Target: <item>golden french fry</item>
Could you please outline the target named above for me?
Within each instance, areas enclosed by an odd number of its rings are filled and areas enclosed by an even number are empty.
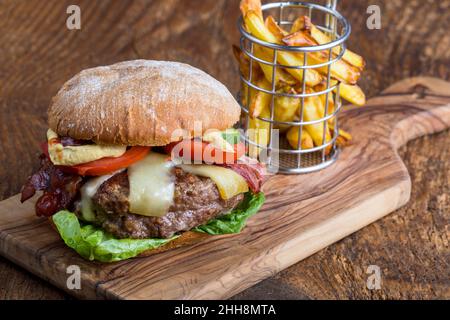
[[[238,46],[233,45],[232,47],[234,56],[239,64],[240,70],[243,76],[247,79],[249,78],[250,60],[248,56],[246,56]],[[242,82],[241,86],[241,90],[242,94],[241,97],[241,103],[245,106],[247,106],[248,90],[248,86]],[[262,77],[262,72],[257,63],[252,63],[252,79],[258,79]]]
[[[303,117],[304,121],[312,121],[321,119],[320,110],[323,110],[322,101],[316,96],[312,96],[304,98]],[[305,125],[305,129],[311,136],[316,146],[320,146],[327,142],[331,141],[331,137],[328,126],[325,127],[324,121],[309,125]],[[331,150],[331,146],[326,147],[326,154]],[[325,130],[325,141],[323,141],[324,131]],[[311,89],[306,92],[311,93]]]
[[[348,64],[344,61],[340,60],[331,65],[331,71],[330,69],[331,76],[344,82],[355,83],[359,79],[360,75],[360,70]],[[304,31],[301,30],[282,39],[284,43],[290,46],[314,46],[318,43],[313,39]],[[327,62],[329,54],[326,52],[312,52],[308,54],[308,64],[319,64]],[[322,67],[316,69],[325,75],[328,73],[328,67]]]
[[[333,92],[329,92],[328,95],[328,108],[326,108],[327,100],[326,102],[327,96],[327,94],[322,94],[318,96],[321,100],[323,108],[323,111],[321,111],[321,116],[325,116],[325,108],[327,112],[326,113],[327,115],[332,114],[335,110],[334,96]],[[327,89],[326,85],[326,81],[323,81],[322,83],[318,85],[313,88],[315,92],[318,92],[323,91]],[[328,120],[328,122],[330,125],[334,123],[334,117],[333,117]]]
[[[307,33],[302,30],[300,30],[287,36],[283,38],[283,41],[286,45],[291,46],[313,46],[317,45],[316,41],[310,37]]]
[[[343,82],[347,82],[353,84],[359,79],[360,75],[360,71],[352,66],[349,65],[343,61],[339,60],[331,65],[330,70],[331,75],[335,78]],[[273,17],[269,16],[266,20],[265,26],[266,26],[269,32],[273,35],[276,40],[276,43],[282,43],[286,33],[283,29],[280,28],[276,22]],[[328,54],[320,52],[312,52],[307,54],[307,60],[309,65],[324,63],[328,61]],[[321,67],[316,69],[324,75],[328,74],[328,67]],[[303,59],[303,54],[298,54],[296,55]],[[312,71],[316,71],[311,69],[306,72]]]
[[[308,16],[302,16],[297,18],[292,27],[291,32],[292,34],[300,30],[308,30],[312,38],[319,44],[325,44],[331,42],[330,37],[324,33],[313,24]],[[361,70],[365,68],[365,62],[363,58],[359,55],[347,49],[344,54],[342,59]],[[340,45],[333,48],[333,54],[339,55],[341,51]]]
[[[338,136],[336,140],[337,145],[342,147],[350,145],[352,141],[352,136],[347,132],[341,129],[339,129]]]
[[[263,18],[262,8],[261,1],[259,0],[241,0],[240,7],[241,12],[244,17],[246,15],[248,11],[254,11],[262,20]]]
[[[269,31],[265,25],[262,19],[254,12],[250,10],[247,13],[244,18],[245,23],[248,30],[256,37],[266,42],[278,44],[282,44],[282,39],[278,38]],[[288,66],[299,66],[303,65],[303,60],[298,54],[294,54],[290,52],[286,52],[280,51],[277,55],[277,60],[280,64]],[[305,72],[305,82],[307,85],[312,87],[316,85],[321,82],[322,78],[320,74],[316,71],[310,69]],[[293,69],[287,68],[286,71],[290,73],[293,77],[302,82],[303,76],[303,70],[297,69]]]
[[[350,85],[343,83],[341,83],[339,88],[340,96],[344,99],[353,104],[358,106],[362,106],[365,105],[366,101],[366,97],[364,93],[361,88],[357,85]]]
[[[256,91],[255,97],[251,102],[249,109],[249,114],[251,118],[255,118],[259,116],[264,111],[262,110],[268,109],[272,96],[262,91]],[[266,90],[272,90],[272,87],[270,83],[263,77],[257,81],[256,84],[259,87]]]
[[[351,141],[346,140],[343,136],[339,135],[336,139],[336,145],[340,147],[345,147],[350,145],[351,143]]]
[[[276,68],[275,74],[276,84],[277,86],[281,82],[291,85],[296,85],[297,81],[294,77],[285,71],[284,69]],[[254,55],[258,58],[265,61],[273,63],[273,51],[271,50],[255,44],[254,47]],[[258,63],[265,76],[268,81],[272,84],[273,66],[262,63]]]
[[[344,147],[350,145],[352,141],[352,135],[349,133],[341,129],[339,129],[338,132],[338,136],[336,139],[336,144],[341,147]],[[334,124],[332,125],[330,125],[330,129],[333,133],[334,129]]]
[[[293,149],[299,149],[298,141],[299,135],[299,128],[298,126],[294,126],[289,129],[289,130],[286,135],[286,137],[290,145]],[[302,130],[301,135],[301,146],[302,150],[310,149],[314,147],[314,144],[312,139],[308,132],[306,130]]]
[[[254,143],[264,147],[268,145],[269,140],[270,122],[263,121],[257,118],[254,119],[250,118],[249,121],[249,129],[247,130],[248,138],[250,141]],[[262,149],[252,144],[249,144],[249,156],[253,158],[257,158],[261,150]],[[270,112],[268,107],[263,109],[260,115],[263,118],[270,119]]]
[[[296,98],[289,97],[283,96],[278,96],[275,98],[274,115],[274,119],[277,121],[286,122],[290,122],[294,121],[300,105],[300,99]],[[291,88],[286,86],[280,89],[279,92],[290,93],[297,93]],[[284,132],[289,129],[289,125],[276,125],[275,128],[280,130],[280,132]]]
[[[233,45],[232,47],[234,56],[239,64],[239,68],[243,76],[247,79],[249,78],[250,62],[250,60],[248,56],[246,56],[238,46]],[[252,78],[255,79],[259,78],[261,74],[261,71],[258,64],[253,62],[252,67]]]
[[[360,70],[342,60],[339,60],[331,64],[330,69],[330,76],[344,83],[352,84],[356,84],[361,75]],[[328,55],[324,53],[320,52],[312,52],[307,54],[308,64],[313,65],[319,64],[323,63],[328,62]],[[327,75],[328,71],[328,66],[326,66],[317,68],[318,71],[324,75]]]
[[[273,17],[274,16],[268,16],[265,21],[265,24],[269,31],[273,34],[278,38],[282,38],[281,39],[287,36],[288,36],[289,33],[279,26]]]
[[[344,83],[340,83],[340,87],[339,92],[340,97],[353,104],[359,106],[363,106],[366,102],[366,98],[364,93],[361,88],[357,85],[349,85]],[[314,87],[315,91],[323,91],[326,87],[326,83],[325,81],[320,84]],[[335,85],[339,82],[334,79],[330,79],[330,87]],[[337,89],[332,92],[337,93]]]
[[[301,16],[295,20],[291,28],[290,33],[291,34],[293,34],[299,31],[304,30],[310,30],[312,26],[311,20],[306,16]]]

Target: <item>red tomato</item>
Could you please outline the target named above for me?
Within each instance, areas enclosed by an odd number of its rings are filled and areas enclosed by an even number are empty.
[[[170,154],[174,158],[180,158],[186,163],[201,164],[199,163],[215,164],[236,163],[241,156],[245,154],[245,145],[241,143],[234,145],[234,152],[227,152],[215,148],[212,144],[199,140],[191,139],[193,140],[183,140],[179,142],[175,142],[168,145],[165,148],[166,153]]]
[[[123,169],[128,167],[134,163],[144,158],[150,151],[150,147],[132,147],[128,150],[120,157],[107,157],[103,158],[90,162],[73,166],[57,166],[67,172],[71,173],[75,173],[82,176],[98,176],[108,174],[118,170]],[[41,144],[41,148],[44,154],[50,159],[48,151],[48,145],[46,141]]]
[[[140,160],[144,158],[150,151],[150,147],[146,147],[136,146],[137,147],[132,147],[128,150],[120,157],[108,157],[97,160],[90,162],[78,165],[69,167],[73,171],[82,176],[99,176],[108,174],[118,170],[126,168]]]

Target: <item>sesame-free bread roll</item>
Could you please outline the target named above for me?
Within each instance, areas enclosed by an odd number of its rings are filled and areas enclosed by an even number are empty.
[[[239,120],[240,108],[232,95],[225,86],[203,71],[183,63],[146,60],[134,60],[84,70],[65,83],[54,98],[48,111],[49,127],[61,136],[68,136],[76,139],[91,140],[100,144],[112,144],[150,146],[162,146],[181,139],[182,129],[193,136],[195,121],[202,132],[211,129],[223,130],[231,127]],[[178,134],[173,134],[176,129]]]

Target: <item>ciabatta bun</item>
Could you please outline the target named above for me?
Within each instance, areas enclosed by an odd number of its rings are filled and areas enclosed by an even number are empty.
[[[181,135],[172,135],[176,129],[184,129],[193,137],[196,120],[202,132],[211,129],[223,130],[231,127],[239,120],[240,108],[232,95],[223,84],[201,70],[185,64],[174,62],[143,60],[135,60],[84,70],[65,83],[54,98],[48,112],[49,127],[61,136],[68,136],[76,139],[91,140],[101,144],[111,144],[153,146],[162,146],[181,139]]]

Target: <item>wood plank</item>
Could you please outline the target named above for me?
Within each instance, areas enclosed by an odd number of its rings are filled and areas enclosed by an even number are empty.
[[[400,207],[408,201],[411,187],[409,175],[395,150],[408,141],[419,136],[441,131],[450,126],[450,83],[432,78],[413,78],[395,84],[378,97],[370,100],[366,108],[349,108],[343,115],[344,128],[357,137],[353,145],[343,150],[337,164],[317,173],[300,176],[273,176],[264,187],[268,200],[261,212],[250,220],[246,229],[239,235],[212,237],[198,244],[145,258],[104,265],[83,260],[62,243],[46,221],[35,217],[32,202],[20,205],[16,196],[0,203],[0,254],[78,297],[89,298],[164,299],[199,299],[226,298],[287,267]],[[79,265],[82,271],[82,290],[73,291],[66,289],[66,267],[72,264]]]

